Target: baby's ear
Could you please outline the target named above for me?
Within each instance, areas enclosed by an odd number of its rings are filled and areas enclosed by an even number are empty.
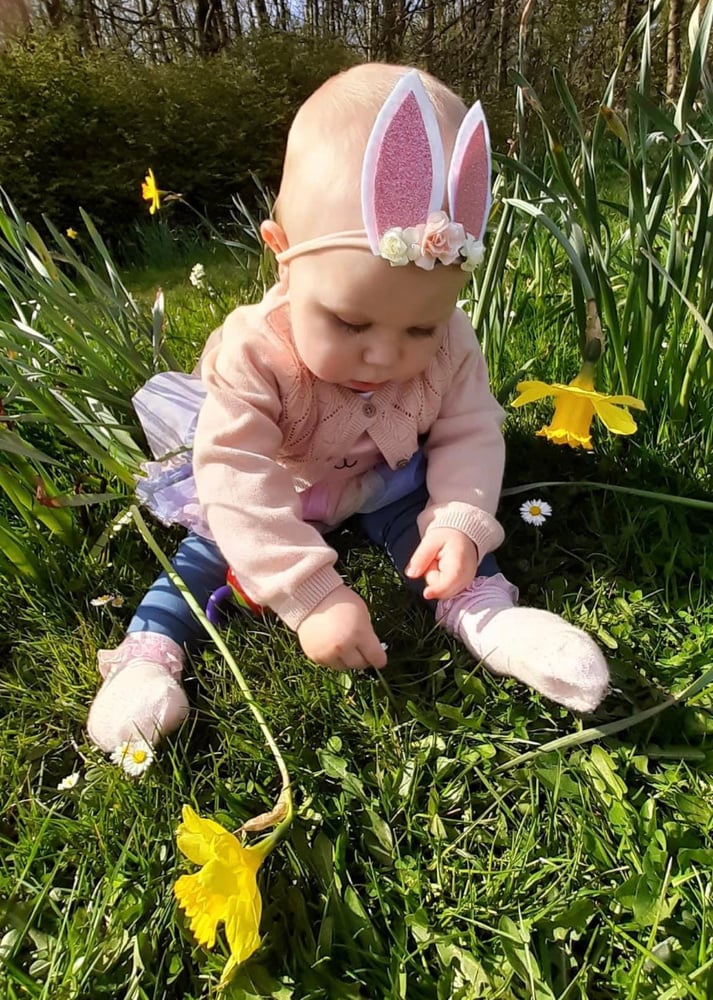
[[[260,229],[261,235],[265,243],[272,252],[277,255],[288,248],[288,241],[285,233],[281,226],[273,220],[266,220],[261,224]],[[287,264],[279,263],[278,268],[278,282],[286,291],[288,284],[289,268]]]
[[[280,225],[273,220],[266,220],[261,225],[260,229],[261,235],[265,243],[276,255],[287,249],[288,245],[286,234]]]

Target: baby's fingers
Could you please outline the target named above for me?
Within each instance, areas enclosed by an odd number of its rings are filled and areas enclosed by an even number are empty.
[[[404,571],[406,576],[410,578],[418,578],[424,576],[433,565],[437,565],[436,560],[438,556],[440,547],[440,543],[426,535],[419,544],[410,559]]]
[[[384,668],[387,663],[387,656],[384,647],[374,633],[373,640],[363,642],[360,646],[360,652],[367,665],[379,670]]]
[[[447,553],[442,552],[439,563],[430,568],[425,575],[425,586],[423,596],[426,600],[440,599],[447,596],[451,596],[450,592],[459,576],[459,565],[456,559],[448,559]]]

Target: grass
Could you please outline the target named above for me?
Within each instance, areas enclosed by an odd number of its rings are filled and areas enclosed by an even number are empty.
[[[327,672],[304,660],[291,634],[272,620],[234,620],[227,636],[286,759],[297,790],[298,816],[288,841],[270,858],[262,874],[265,943],[225,993],[231,998],[547,999],[709,998],[713,993],[713,929],[711,916],[713,725],[709,692],[599,741],[539,752],[523,764],[511,762],[559,737],[628,718],[706,673],[713,644],[713,546],[707,513],[655,501],[570,487],[545,493],[555,512],[543,529],[530,529],[518,517],[519,496],[504,497],[500,513],[508,535],[500,560],[528,603],[550,607],[591,631],[610,655],[614,690],[593,719],[579,720],[512,682],[495,680],[444,634],[399,586],[385,558],[343,530],[336,540],[347,576],[375,610],[378,634],[390,645],[387,679]],[[46,590],[17,582],[1,591],[0,782],[0,996],[81,1000],[214,997],[224,957],[196,949],[172,900],[172,882],[185,869],[172,836],[184,801],[232,828],[274,803],[279,776],[223,662],[210,650],[190,667],[186,682],[194,712],[145,777],[128,780],[87,743],[83,725],[97,682],[96,649],[116,644],[156,566],[135,530],[117,532],[98,561],[63,548],[59,569]],[[508,484],[586,478],[688,495],[702,495],[703,478],[655,449],[646,430],[629,442],[602,441],[596,455],[579,455],[532,438],[537,416],[527,412],[508,416]],[[187,364],[234,294],[231,268],[223,259],[201,258],[219,300],[187,284],[192,258],[157,275],[129,271],[128,284],[139,300],[151,301],[158,282],[167,294],[170,348]],[[555,377],[567,361],[535,313],[510,342],[499,388],[505,397],[513,358],[538,358],[538,376]],[[121,594],[124,607],[91,607],[92,596]],[[82,775],[74,790],[59,792],[56,784],[75,769]],[[87,509],[94,533],[105,509]],[[178,535],[161,531],[158,536],[168,550]]]

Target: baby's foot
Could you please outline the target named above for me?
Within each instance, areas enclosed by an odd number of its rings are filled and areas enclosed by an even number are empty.
[[[556,615],[543,610],[516,606],[517,590],[501,573],[491,577],[477,577],[464,591],[452,598],[439,602],[436,613],[439,623],[463,642],[475,658],[482,660],[493,673],[514,677],[558,703],[578,712],[592,712],[605,696],[609,682],[608,668],[601,651],[588,635]]]
[[[178,727],[188,713],[188,700],[179,682],[182,671],[184,658],[182,648],[168,637],[152,632],[137,632],[128,634],[116,650],[99,650],[98,655],[98,667],[104,681],[90,708],[86,729],[91,741],[107,753],[130,740],[143,739],[154,745],[165,735]]]

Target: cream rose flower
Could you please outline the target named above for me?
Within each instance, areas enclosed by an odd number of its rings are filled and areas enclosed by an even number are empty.
[[[404,238],[404,231],[399,227],[392,227],[383,234],[379,242],[379,255],[390,262],[391,266],[403,266],[408,264],[412,258],[409,255],[409,248],[408,244]]]
[[[467,235],[460,251],[461,254],[464,258],[460,266],[463,271],[471,272],[483,262],[484,256],[484,247],[482,242],[471,235]]]
[[[407,245],[407,250],[409,261],[413,262],[418,260],[421,255],[421,244],[424,227],[422,224],[418,226],[408,227],[402,230],[402,236]]]

